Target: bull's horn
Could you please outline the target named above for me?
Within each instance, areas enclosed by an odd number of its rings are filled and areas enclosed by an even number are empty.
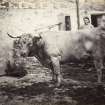
[[[20,38],[20,36],[15,37],[11,35],[8,33],[7,34],[8,36],[12,38]]]

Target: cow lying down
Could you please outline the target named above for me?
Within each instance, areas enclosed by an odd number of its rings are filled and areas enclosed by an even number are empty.
[[[45,66],[51,69],[52,71],[52,78],[55,82],[56,80],[57,85],[60,85],[62,80],[61,70],[60,65],[62,61],[64,63],[68,61],[73,61],[74,58],[78,60],[82,58],[87,55],[92,54],[93,58],[94,56],[94,61],[95,67],[97,71],[98,80],[99,84],[101,82],[102,74],[103,62],[102,55],[103,49],[101,43],[101,37],[95,34],[94,35],[94,31],[84,30],[79,30],[75,32],[67,31],[60,31],[56,32],[52,31],[49,31],[42,33],[35,35],[37,34],[31,34],[29,33],[18,36],[16,41],[18,42],[19,46],[19,51],[17,55],[20,56],[24,57],[29,56],[34,56]],[[8,35],[13,38],[15,38],[9,34]]]

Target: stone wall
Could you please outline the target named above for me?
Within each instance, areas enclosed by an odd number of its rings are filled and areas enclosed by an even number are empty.
[[[44,26],[53,24],[61,22],[63,23],[61,29],[61,30],[65,30],[65,17],[66,15],[70,16],[71,20],[71,24],[72,30],[76,30],[77,28],[77,19],[76,8],[76,4],[75,0],[1,0],[0,3],[1,4],[0,8],[6,8],[10,11],[12,12],[11,7],[13,10],[13,8],[30,9],[34,9],[34,10],[36,13],[33,13],[29,11],[30,12],[27,12],[27,14],[31,14],[31,17],[38,18],[41,20],[43,20],[44,22],[45,23],[41,23],[40,27],[41,26],[45,25]],[[79,10],[80,18],[80,25],[84,24],[83,23],[83,19],[84,15],[88,15],[89,14],[90,16],[90,12],[93,11],[105,11],[105,1],[103,0],[79,0],[79,4],[80,12]],[[37,24],[36,22],[40,22],[39,20],[35,19],[35,23],[34,21],[33,23]],[[24,15],[23,11],[27,11],[26,10],[21,10]],[[64,14],[61,17],[60,16],[59,18],[60,14]],[[58,27],[54,28],[57,30],[58,30]],[[48,21],[47,23],[45,22],[47,19]],[[86,13],[86,10],[88,14],[84,14]],[[33,16],[33,14],[37,15],[35,16]],[[15,14],[15,15],[19,15],[17,14],[19,13]],[[40,19],[40,17],[41,17],[43,18]],[[47,17],[46,19],[44,18]]]
[[[74,0],[2,0],[0,1],[1,3],[1,7],[17,8],[35,8],[36,9],[47,8],[51,9],[49,8],[57,8],[55,9],[60,8],[68,8],[73,7],[74,3],[75,5]]]

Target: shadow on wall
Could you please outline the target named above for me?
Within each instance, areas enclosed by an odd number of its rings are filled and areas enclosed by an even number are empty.
[[[20,76],[20,77],[25,75],[27,73],[24,69],[24,64],[22,63],[24,63],[21,59],[17,59],[13,57],[14,52],[13,51],[14,47],[13,49],[13,44],[14,40],[10,39],[7,35],[6,37],[6,34],[2,34],[2,33],[1,31],[0,42],[0,75],[4,75],[5,73],[5,75],[14,76]]]
[[[12,54],[13,54],[12,50],[13,46],[12,48],[13,44],[13,41],[8,39],[8,36],[5,35],[3,31],[4,30],[0,30],[0,75],[4,74],[5,72],[6,67],[7,69],[7,61],[10,61],[8,60],[12,61]]]

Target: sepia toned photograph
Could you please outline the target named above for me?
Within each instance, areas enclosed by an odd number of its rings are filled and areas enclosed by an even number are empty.
[[[105,0],[0,0],[0,105],[105,105]]]

